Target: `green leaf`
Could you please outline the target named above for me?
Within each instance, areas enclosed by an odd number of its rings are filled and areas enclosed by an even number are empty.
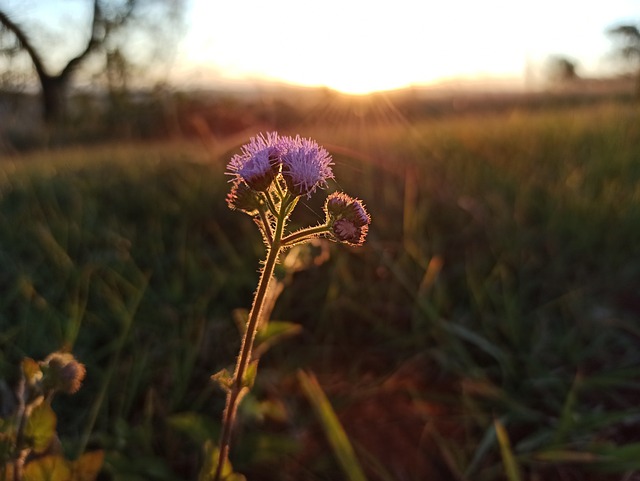
[[[225,367],[223,369],[211,376],[212,381],[218,384],[219,387],[226,392],[230,391],[233,384],[233,377]]]
[[[193,412],[184,412],[171,415],[167,419],[167,424],[173,429],[189,437],[195,443],[200,446],[208,440],[218,436],[218,432],[217,425],[209,418],[203,415]]]
[[[243,376],[242,383],[243,387],[250,389],[253,387],[257,374],[258,365],[258,361],[259,360],[255,359],[248,364]]]
[[[23,374],[28,384],[33,384],[37,379],[37,378],[42,376],[42,372],[39,364],[34,360],[30,358],[26,357],[22,361],[21,365]]]
[[[254,345],[253,356],[254,359],[258,359],[267,351],[277,343],[285,339],[296,335],[302,332],[302,326],[294,323],[282,321],[271,321],[257,332]]]
[[[72,478],[72,473],[68,461],[60,456],[49,455],[34,460],[25,465],[22,481],[70,481]]]
[[[586,452],[566,450],[545,450],[547,451],[542,451],[535,454],[534,458],[539,461],[558,463],[592,463],[603,459],[602,457],[590,452]]]
[[[345,475],[345,478],[350,481],[367,481],[364,473],[346,433],[330,403],[314,375],[306,373],[302,371],[298,371],[298,378],[304,393],[310,403],[313,407],[336,457]]]
[[[279,422],[286,422],[288,415],[284,404],[279,400],[270,400],[258,401],[254,396],[248,395],[243,398],[241,406],[243,419],[248,418],[262,422],[266,419],[268,419]]]
[[[218,462],[220,451],[211,441],[207,441],[204,446],[205,456],[204,464],[198,478],[199,481],[208,481],[212,480],[218,465]],[[224,481],[246,481],[246,478],[242,475],[233,471],[232,465],[228,459],[226,459],[221,474],[221,479]]]
[[[42,402],[32,410],[27,420],[24,433],[26,438],[29,440],[33,449],[37,453],[42,453],[48,448],[55,434],[56,424],[56,416],[48,402]]]
[[[606,443],[601,446],[595,446],[591,449],[598,455],[604,457],[606,462],[599,463],[598,468],[604,471],[621,473],[627,471],[636,471],[640,470],[640,443],[630,443],[622,445],[618,445],[610,443]]]
[[[558,421],[558,426],[555,433],[552,442],[553,445],[558,445],[567,440],[572,428],[575,423],[574,415],[575,411],[575,407],[578,399],[578,393],[581,383],[581,376],[577,375],[566,397],[561,415]]]

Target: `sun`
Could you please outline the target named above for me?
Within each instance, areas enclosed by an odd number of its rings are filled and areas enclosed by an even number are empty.
[[[350,95],[359,96],[366,95],[378,92],[400,89],[408,86],[407,82],[401,79],[395,79],[391,77],[387,78],[382,78],[372,75],[361,75],[351,75],[336,76],[335,78],[326,80],[323,86],[342,93]]]
[[[325,87],[348,95],[361,96],[383,91],[387,91],[404,88],[409,85],[404,79],[391,76],[386,77],[369,73],[365,71],[358,71],[346,73],[341,69],[334,70],[326,70],[321,77],[316,72],[310,71],[307,76],[299,70],[282,76],[288,80],[293,79],[293,83],[311,87]]]
[[[434,9],[432,2],[417,2],[413,0],[399,0],[391,7],[385,2],[372,2],[364,0],[325,0],[321,5],[293,0],[214,2],[207,0],[191,0],[188,33],[182,45],[179,57],[181,65],[202,67],[216,73],[220,78],[247,81],[257,84],[262,80],[314,87],[325,87],[352,95],[361,95],[431,83],[458,75],[474,75],[481,72],[510,70],[502,65],[500,58],[508,53],[519,69],[523,51],[517,43],[505,45],[503,34],[485,32],[471,41],[467,36],[452,35],[451,24],[443,12],[444,4]],[[454,32],[471,30],[485,7],[474,7],[475,14],[460,18],[454,10],[449,12],[456,20]],[[483,55],[469,55],[473,51]]]
[[[272,2],[244,1],[225,3],[223,8],[216,2],[193,0],[188,36],[182,46],[181,60],[184,64],[209,66],[231,78],[263,79],[307,86],[322,86],[352,95],[362,95],[378,91],[401,88],[415,82],[415,78],[424,77],[425,67],[431,69],[433,62],[426,62],[423,57],[416,58],[415,47],[425,41],[419,34],[424,31],[418,19],[425,17],[418,11],[409,16],[402,15],[403,9],[373,8],[370,3],[363,0],[327,0],[320,9],[302,8],[300,2],[293,0],[276,0],[277,8],[273,7]],[[283,23],[282,11],[289,12],[292,17]],[[252,14],[247,16],[246,10],[250,5]],[[228,19],[242,19],[241,23]]]

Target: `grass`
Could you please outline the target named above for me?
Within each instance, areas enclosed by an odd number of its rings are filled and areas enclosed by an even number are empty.
[[[354,124],[319,125],[300,134],[311,135],[334,152],[336,177],[348,192],[365,200],[373,219],[367,246],[356,250],[331,245],[329,260],[296,273],[276,304],[274,319],[300,323],[304,328],[297,337],[271,349],[263,359],[254,393],[244,402],[232,463],[251,480],[339,479],[342,471],[297,380],[298,369],[314,372],[340,420],[369,480],[469,479],[619,479],[639,469],[640,316],[640,117],[631,107],[613,105],[558,111],[466,117],[408,125],[389,120],[361,130]],[[0,162],[0,373],[11,385],[21,356],[39,357],[65,346],[88,366],[86,385],[73,397],[55,400],[64,447],[72,455],[93,446],[107,449],[105,475],[112,479],[196,479],[206,439],[217,439],[224,398],[208,377],[232,363],[240,339],[232,318],[233,309],[249,307],[263,247],[250,219],[226,208],[227,179],[223,174],[231,143],[212,152],[195,145],[177,144],[113,146],[33,154]],[[323,199],[310,201],[299,222],[315,221]]]

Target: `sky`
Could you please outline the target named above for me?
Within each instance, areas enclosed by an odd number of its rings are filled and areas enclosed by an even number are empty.
[[[507,80],[518,86],[534,86],[545,80],[545,68],[551,55],[560,55],[576,61],[581,76],[596,76],[619,71],[621,65],[612,59],[613,43],[605,33],[607,28],[620,23],[640,24],[640,0],[322,0],[187,0],[184,34],[173,46],[172,63],[167,73],[169,80],[184,86],[201,87],[235,84],[249,85],[266,80],[312,86],[322,86],[355,94],[458,79],[488,80]],[[9,10],[17,21],[45,25],[43,41],[54,45],[62,62],[78,49],[75,37],[86,31],[86,17],[90,7],[89,0],[0,0],[0,7]],[[56,63],[55,54],[47,60]]]
[[[579,73],[586,76],[600,75],[617,66],[611,59],[612,41],[605,33],[608,27],[621,22],[640,23],[640,0],[483,0],[401,0],[385,1],[363,0],[239,0],[229,1],[193,0],[187,17],[188,33],[180,47],[178,72],[188,72],[192,81],[236,79],[247,81],[266,79],[304,85],[324,86],[351,93],[361,93],[460,78],[483,79],[509,79],[519,82],[539,81],[550,55],[561,55],[577,61]]]

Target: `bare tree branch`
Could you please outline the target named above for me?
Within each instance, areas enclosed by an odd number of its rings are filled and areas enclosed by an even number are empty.
[[[107,0],[91,0],[93,7],[90,16],[87,20],[89,33],[85,43],[79,53],[69,60],[57,74],[48,72],[43,59],[50,53],[48,49],[41,51],[37,50],[27,29],[13,20],[8,12],[4,9],[0,9],[0,25],[14,36],[19,48],[27,54],[33,64],[42,88],[44,118],[49,122],[55,122],[64,116],[66,92],[74,74],[90,55],[101,50],[107,54],[111,51],[121,52],[120,47],[111,45],[111,39],[120,35],[120,31],[131,26],[136,18],[136,12],[142,4],[151,9],[158,5],[162,5],[171,8],[183,3],[177,0],[168,0],[146,3],[142,0],[131,0],[111,2]],[[161,18],[165,22],[170,21],[171,16]],[[126,65],[124,56],[122,65]]]
[[[0,10],[0,23],[15,36],[21,46],[29,56],[39,77],[48,76],[40,55],[38,54],[29,38],[21,27],[12,20],[8,14]]]

